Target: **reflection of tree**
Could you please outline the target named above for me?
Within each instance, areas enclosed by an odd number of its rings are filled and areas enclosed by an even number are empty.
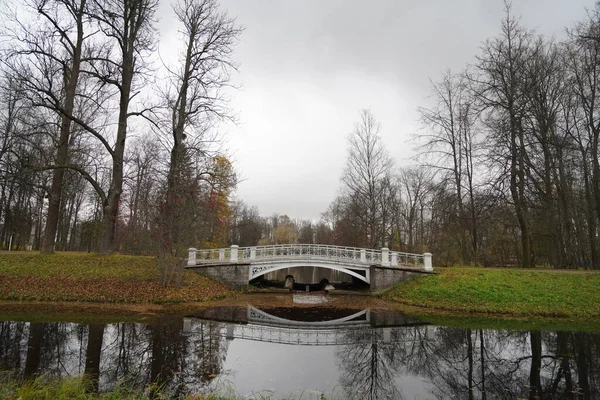
[[[126,379],[128,385],[142,389],[150,382],[155,382],[154,387],[174,397],[199,391],[213,378],[220,373],[227,349],[225,341],[221,340],[220,333],[221,324],[211,322],[199,323],[191,333],[182,333],[183,321],[182,317],[166,316],[158,316],[154,323],[147,325],[124,323],[107,326],[102,354],[101,375],[101,390],[109,390],[119,380]]]
[[[359,331],[348,331],[346,334],[350,340],[354,339],[358,344],[341,346],[337,353],[339,367],[342,372],[340,382],[348,399],[400,399],[402,396],[393,379],[396,371],[394,367],[396,351],[396,345],[388,343],[381,343],[380,332],[373,330],[361,330]]]
[[[220,331],[223,325],[219,323],[210,321],[195,324],[192,332],[188,335],[182,333],[183,323],[183,318],[162,317],[153,325],[152,346],[152,362],[151,381],[160,383],[171,396],[175,397],[200,391],[221,372],[227,349],[227,343],[221,338]]]
[[[2,321],[0,324],[0,370],[20,370],[20,347],[24,329],[26,324],[22,322],[14,322]]]
[[[40,362],[42,343],[44,328],[44,324],[40,323],[31,323],[29,329],[29,334],[27,344],[27,354],[25,363],[24,376],[26,378],[30,378],[37,372]]]
[[[215,377],[221,373],[223,363],[225,359],[228,346],[226,340],[225,343],[220,335],[220,331],[223,325],[212,321],[205,321],[200,325],[200,329],[197,330],[197,334],[193,336],[192,340],[194,347],[194,352],[196,355],[201,354],[201,357],[194,357],[196,364],[191,366],[194,376],[201,376],[203,382],[211,382]]]
[[[149,373],[149,360],[151,353],[151,341],[150,339],[151,331],[141,324],[127,323],[118,323],[120,324],[109,325],[105,328],[106,332],[105,344],[103,348],[101,370],[101,374],[106,384],[102,389],[110,389],[117,381],[125,379],[128,385],[137,388],[143,388],[148,381]]]
[[[84,373],[89,379],[90,385],[89,389],[94,392],[98,391],[100,368],[100,361],[105,325],[101,324],[91,324],[88,329],[88,334],[87,349],[85,359],[85,368]]]
[[[436,398],[485,399],[543,398],[548,399],[594,399],[600,391],[600,336],[596,334],[565,332],[527,332],[480,330],[438,327],[432,341],[427,338],[427,327],[393,328],[386,337],[382,330],[346,330],[346,339],[357,344],[341,346],[336,354],[341,374],[341,382],[348,398],[381,399],[402,397],[394,378],[406,372],[428,378]],[[42,373],[58,376],[78,375],[99,370],[101,390],[110,390],[118,377],[128,377],[129,383],[141,389],[154,379],[162,385],[161,389],[172,397],[199,392],[221,373],[228,346],[222,336],[223,324],[216,322],[198,321],[184,331],[182,318],[162,316],[150,325],[124,323],[120,324],[87,326],[63,323],[30,323],[0,322],[0,368],[32,376]]]
[[[150,381],[154,383],[160,388],[168,388],[170,393],[175,397],[180,396],[183,389],[181,379],[181,372],[185,366],[183,362],[184,356],[187,349],[187,339],[182,335],[183,319],[166,316],[160,316],[152,326],[152,352]]]
[[[552,399],[556,398],[589,399],[600,390],[600,352],[598,336],[583,333],[492,331],[437,327],[436,341],[420,342],[418,352],[398,352],[397,362],[406,365],[409,371],[427,377],[433,385],[435,396],[440,399],[451,398],[485,399],[544,398]]]
[[[408,366],[412,370],[416,368],[429,378],[435,388],[434,392],[437,398],[449,398],[488,399],[486,398],[511,399],[517,397],[524,387],[530,376],[530,371],[522,366],[515,368],[512,359],[525,353],[530,354],[526,346],[524,337],[527,333],[477,330],[455,328],[437,327],[436,341],[430,343],[426,350],[419,354]]]

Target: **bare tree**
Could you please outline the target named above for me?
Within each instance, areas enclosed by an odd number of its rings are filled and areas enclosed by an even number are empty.
[[[599,148],[600,142],[600,118],[598,118],[600,93],[600,4],[597,3],[595,8],[589,12],[587,21],[578,25],[570,33],[570,45],[568,55],[571,86],[575,97],[574,104],[578,109],[570,114],[572,121],[569,131],[577,146],[581,157],[581,167],[583,171],[583,185],[587,207],[588,242],[590,246],[591,260],[593,268],[600,268],[600,252],[598,248],[597,229],[600,216],[600,174]]]
[[[111,162],[111,181],[107,192],[101,191],[99,185],[95,186],[102,198],[103,204],[103,218],[100,247],[103,253],[109,253],[114,249],[115,229],[119,214],[119,201],[123,189],[124,159],[129,117],[144,115],[142,110],[134,111],[130,109],[131,100],[140,93],[140,86],[136,82],[147,67],[143,58],[155,45],[153,25],[153,16],[158,4],[158,0],[94,0],[93,17],[99,28],[109,40],[96,54],[83,72],[97,79],[105,85],[110,85],[117,89],[118,97],[117,126],[113,145],[102,134],[83,124],[103,145],[110,156]]]
[[[178,200],[186,189],[183,180],[185,173],[186,159],[190,157],[190,152],[206,153],[208,149],[207,144],[210,140],[207,135],[215,120],[231,118],[224,89],[230,85],[230,73],[238,67],[232,59],[232,53],[242,31],[235,21],[224,12],[220,11],[216,0],[181,0],[173,6],[180,28],[181,39],[185,44],[176,66],[169,69],[170,87],[165,95],[170,116],[171,151],[167,181],[167,190],[164,211],[164,246],[167,254],[172,254],[182,236],[177,234],[183,228],[177,225],[175,216],[182,205]]]
[[[499,37],[485,42],[477,63],[475,73],[471,73],[469,77],[476,96],[485,111],[490,142],[492,143],[490,157],[496,158],[501,165],[506,167],[511,197],[521,232],[522,267],[532,267],[534,264],[526,188],[527,168],[527,155],[524,119],[527,108],[529,87],[531,83],[527,78],[528,62],[533,55],[532,34],[524,29],[513,15],[510,3],[505,3],[505,18],[502,23],[502,32]]]
[[[462,260],[468,263],[476,260],[478,242],[476,214],[473,200],[475,195],[474,178],[474,165],[476,141],[473,128],[474,122],[473,101],[462,76],[452,74],[447,70],[439,83],[432,83],[433,99],[436,103],[430,108],[419,108],[424,131],[419,138],[425,142],[420,146],[423,155],[427,157],[426,165],[442,173],[443,179],[449,179],[452,183],[456,199],[455,201],[456,209],[454,213],[458,222],[456,229]],[[467,231],[470,235],[470,241],[467,237]]]
[[[54,151],[54,159],[49,167],[53,169],[52,183],[49,192],[49,200],[44,237],[41,248],[41,252],[53,252],[61,205],[61,197],[64,173],[69,164],[69,147],[72,127],[70,116],[74,114],[81,66],[87,42],[94,35],[86,31],[89,22],[87,0],[32,0],[24,3],[28,10],[40,18],[35,25],[21,22],[16,14],[10,16],[10,35],[15,47],[6,53],[5,64],[22,83],[21,97],[28,100],[28,107],[44,107],[53,111],[58,119],[59,130]]]
[[[392,161],[382,143],[379,134],[379,124],[369,110],[361,110],[360,115],[360,121],[356,123],[353,131],[348,140],[349,144],[347,163],[342,178],[342,195],[349,203],[345,205],[352,212],[352,217],[359,221],[366,238],[366,246],[374,248],[382,246],[384,238],[384,230],[380,197],[384,195],[385,182],[389,182],[389,176],[392,165]]]

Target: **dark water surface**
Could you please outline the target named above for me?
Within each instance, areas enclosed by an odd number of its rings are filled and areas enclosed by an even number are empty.
[[[317,295],[296,295],[295,302],[285,307],[222,306],[193,312],[186,316],[159,316],[150,324],[130,323],[98,324],[20,322],[0,321],[0,371],[8,371],[20,377],[32,377],[42,374],[53,376],[78,376],[86,373],[95,379],[99,391],[111,390],[119,380],[127,380],[129,385],[142,388],[155,381],[173,396],[217,390],[249,397],[320,399],[322,394],[329,398],[368,399],[503,399],[526,398],[561,399],[600,399],[600,333],[469,329],[431,325],[399,312],[375,309],[323,307]]]

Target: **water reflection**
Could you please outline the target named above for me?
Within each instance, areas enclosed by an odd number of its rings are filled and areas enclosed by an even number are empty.
[[[83,325],[70,323],[0,322],[0,371],[10,371],[19,377],[31,377],[41,374],[53,376],[73,376],[85,374],[91,377],[92,390],[106,391],[125,379],[130,386],[142,388],[152,381],[173,397],[228,387],[241,394],[266,393],[278,398],[292,396],[310,398],[310,390],[332,397],[371,399],[431,398],[488,399],[540,398],[547,399],[600,399],[600,335],[580,332],[555,332],[467,329],[429,325],[403,314],[389,311],[308,307],[261,308],[247,307],[222,307],[205,310],[188,317],[160,316],[151,324],[122,323],[103,325]]]

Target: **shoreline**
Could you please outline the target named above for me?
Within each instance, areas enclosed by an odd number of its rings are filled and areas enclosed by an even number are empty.
[[[161,275],[155,257],[113,255],[103,256],[85,253],[59,253],[48,255],[29,253],[14,253],[0,258],[0,314],[14,313],[20,309],[41,313],[46,310],[55,314],[58,309],[63,310],[67,316],[88,312],[92,317],[107,314],[142,320],[151,319],[153,315],[164,313],[177,313],[190,308],[214,305],[239,304],[250,299],[258,302],[266,292],[261,290],[246,294],[236,292],[213,280],[191,272],[184,272],[183,286],[160,286],[157,282]],[[411,314],[446,318],[450,316],[465,319],[497,319],[559,321],[563,324],[569,321],[600,326],[600,290],[600,272],[459,267],[437,268],[438,274],[414,279],[397,285],[379,294],[351,293],[347,292],[331,294],[335,299],[347,296],[360,297],[360,304],[371,304],[379,301],[379,306],[408,310]],[[287,293],[275,292],[266,294],[270,299]]]

